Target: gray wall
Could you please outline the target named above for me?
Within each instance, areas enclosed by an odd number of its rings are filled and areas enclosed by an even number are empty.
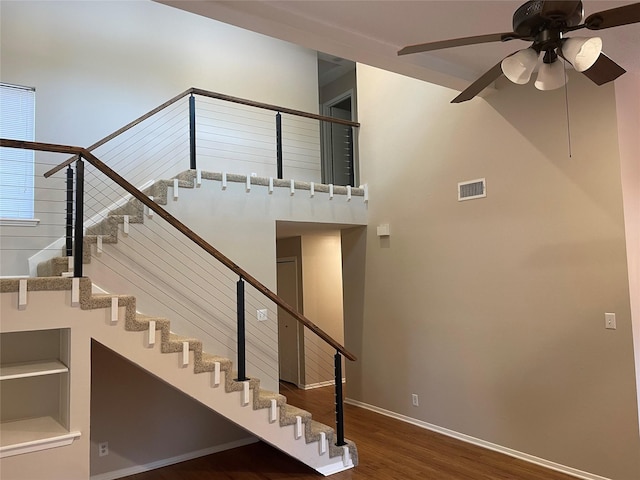
[[[570,107],[573,156],[567,154],[564,90],[542,93],[529,86],[506,86],[487,99],[456,105],[448,104],[456,92],[359,64],[358,77],[361,170],[363,181],[370,185],[369,231],[365,239],[357,230],[348,237],[347,277],[346,345],[355,348],[360,361],[348,367],[348,394],[350,398],[556,463],[618,480],[634,479],[640,471],[640,452],[629,292],[614,93],[612,85],[597,88],[582,76],[570,76]],[[457,181],[487,178],[487,198],[458,203]],[[375,225],[389,222],[392,234],[386,243],[375,236]],[[604,329],[604,312],[616,312],[619,329],[613,331]],[[411,406],[411,393],[420,395],[420,407]]]
[[[253,441],[251,435],[169,385],[156,378],[97,342],[92,342],[91,355],[91,476],[150,464],[170,458],[209,449],[213,446]],[[98,444],[102,442],[109,442],[109,456],[99,457]]]

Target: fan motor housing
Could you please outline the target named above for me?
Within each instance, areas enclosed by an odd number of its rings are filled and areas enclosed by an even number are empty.
[[[548,11],[545,16],[541,15],[542,9],[545,2],[541,0],[530,0],[518,8],[513,15],[513,31],[526,38],[533,39],[542,31],[549,28],[556,28],[562,30],[563,27],[572,27],[580,24],[583,16],[583,9],[582,2],[577,2],[576,7],[572,13],[568,15],[564,12],[558,12]]]

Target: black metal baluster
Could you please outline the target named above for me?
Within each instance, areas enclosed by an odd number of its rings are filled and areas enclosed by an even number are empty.
[[[245,337],[245,300],[244,281],[242,277],[240,277],[237,283],[237,335],[238,363],[237,367],[238,371],[238,376],[237,381],[245,381],[249,379],[246,376],[246,360]]]

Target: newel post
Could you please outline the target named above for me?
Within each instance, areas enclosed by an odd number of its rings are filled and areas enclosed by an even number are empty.
[[[76,185],[75,208],[75,215],[74,248],[74,277],[78,278],[83,276],[83,239],[84,231],[83,227],[84,207],[84,162],[81,155],[76,163]]]
[[[246,360],[245,337],[245,300],[244,281],[242,277],[240,277],[237,283],[237,346],[238,366],[237,364],[238,376],[237,381],[245,381],[249,379],[246,376]]]
[[[66,172],[66,235],[65,233],[66,241],[66,256],[70,258],[73,254],[73,191],[74,173],[72,167],[69,165]]]
[[[195,98],[192,93],[189,98],[189,123],[190,145],[190,169],[194,170],[197,168],[196,161],[196,117],[195,102]]]
[[[282,119],[281,114],[279,111],[276,115],[276,136],[277,174],[277,179],[283,179],[283,157],[282,134]]]
[[[344,415],[343,394],[342,371],[342,357],[339,351],[336,351],[335,358],[335,393],[336,415],[336,446],[342,446],[346,445],[344,437]]]

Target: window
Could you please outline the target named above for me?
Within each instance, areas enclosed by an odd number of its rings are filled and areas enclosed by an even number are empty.
[[[27,220],[24,224],[29,224],[34,215],[34,151],[9,148],[0,148],[0,218],[3,224],[21,224],[21,220]],[[0,137],[19,140],[34,141],[35,89],[27,87],[5,84],[0,84]]]

